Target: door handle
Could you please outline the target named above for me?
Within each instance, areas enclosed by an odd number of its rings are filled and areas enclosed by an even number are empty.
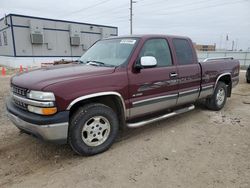
[[[177,77],[179,75],[177,73],[173,72],[174,73],[170,73],[170,77],[173,78],[173,77]]]

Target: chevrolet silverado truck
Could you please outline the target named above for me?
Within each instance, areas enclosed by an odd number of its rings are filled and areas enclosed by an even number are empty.
[[[44,140],[60,143],[68,143],[75,152],[81,155],[92,155],[103,152],[109,148],[114,142],[119,130],[127,127],[134,128],[177,115],[194,109],[194,103],[202,99],[210,110],[221,110],[226,103],[227,97],[231,97],[232,89],[239,81],[239,61],[232,58],[213,58],[207,59],[202,62],[198,62],[196,52],[190,39],[186,37],[158,35],[132,35],[128,36],[110,38],[98,41],[76,62],[68,65],[59,65],[30,71],[18,74],[11,78],[11,95],[7,100],[6,105],[9,118],[21,131],[35,136]]]

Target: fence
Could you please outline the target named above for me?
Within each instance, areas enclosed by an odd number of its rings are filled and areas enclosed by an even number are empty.
[[[197,53],[199,61],[202,61],[207,58],[216,57],[233,57],[234,59],[238,59],[240,62],[241,67],[244,68],[248,67],[250,64],[250,52],[241,52],[225,51],[197,51]]]
[[[197,53],[199,61],[202,61],[207,58],[216,57],[234,57],[234,58],[239,60],[242,68],[244,69],[250,65],[250,52],[241,52],[223,51],[197,51]],[[29,58],[22,58],[12,57],[0,56],[0,65],[4,65],[8,67],[13,67],[17,68],[21,65],[23,65],[25,67],[31,67],[39,65],[39,67],[41,63],[50,62],[54,62],[55,60],[59,60],[63,58],[37,58],[33,57]],[[67,59],[65,60],[70,60],[74,58],[69,58],[71,59]]]

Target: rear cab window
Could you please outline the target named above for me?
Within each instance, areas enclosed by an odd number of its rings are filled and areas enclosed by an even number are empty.
[[[178,64],[181,65],[186,65],[193,64],[194,62],[194,58],[193,54],[192,47],[189,42],[188,40],[184,39],[180,39],[174,38],[173,41],[173,43],[177,59]]]

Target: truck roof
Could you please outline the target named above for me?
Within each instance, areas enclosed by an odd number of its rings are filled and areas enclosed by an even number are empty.
[[[120,38],[140,38],[145,39],[152,38],[156,38],[160,37],[165,38],[178,38],[187,39],[191,39],[188,37],[183,36],[171,35],[155,34],[138,34],[134,35],[125,35],[110,37],[107,39]]]

